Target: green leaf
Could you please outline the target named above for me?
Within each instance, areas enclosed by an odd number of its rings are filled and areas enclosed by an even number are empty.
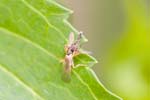
[[[65,57],[64,45],[67,44],[68,39],[67,38],[70,32],[78,33],[67,21],[68,15],[73,12],[63,7],[52,0],[1,0],[0,3],[0,100],[119,100],[119,98],[108,91],[102,85],[98,80],[92,70],[87,66],[92,65],[97,61],[92,57],[85,54],[81,54],[74,59],[76,65],[82,65],[85,67],[79,67],[73,69],[71,77],[72,79],[70,83],[66,83],[62,81],[61,77],[63,70],[63,65],[60,61]]]
[[[123,0],[125,15],[126,22],[125,27],[124,25],[125,29],[122,34],[123,34],[110,49],[109,49],[107,53],[108,57],[107,56],[106,64],[104,64],[103,72],[103,74],[104,72],[106,77],[103,79],[109,80],[109,84],[111,84],[111,88],[110,86],[109,88],[115,91],[126,100],[148,100],[150,99],[150,95],[148,93],[147,89],[150,88],[150,83],[149,79],[150,79],[149,75],[150,71],[150,33],[150,27],[148,23],[150,17],[148,15],[148,9],[149,9],[146,5],[145,1],[141,0]],[[109,78],[112,77],[114,78]]]

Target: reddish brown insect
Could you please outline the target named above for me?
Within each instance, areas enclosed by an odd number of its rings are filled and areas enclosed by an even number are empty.
[[[79,50],[79,44],[82,37],[82,34],[84,33],[80,32],[79,33],[77,38],[74,42],[74,34],[72,33],[70,33],[69,38],[69,42],[65,47],[66,54],[65,57],[64,64],[65,62],[63,77],[62,77],[64,81],[69,82],[71,78],[71,71],[74,66],[73,57],[79,54],[80,53]]]

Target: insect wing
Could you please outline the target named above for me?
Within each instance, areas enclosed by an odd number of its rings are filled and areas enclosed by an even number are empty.
[[[70,82],[71,78],[71,74],[72,66],[72,55],[66,55],[65,58],[65,64],[63,73],[62,78],[65,82]]]
[[[66,82],[70,82],[71,80],[71,67],[67,69],[66,70],[66,66],[65,65],[64,71],[62,76],[62,80]]]
[[[73,45],[74,39],[74,33],[72,31],[69,35],[69,41],[68,45],[71,46],[72,43]]]

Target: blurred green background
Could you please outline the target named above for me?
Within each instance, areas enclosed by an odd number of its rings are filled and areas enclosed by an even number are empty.
[[[84,31],[86,37],[88,38],[89,42],[84,45],[84,47],[87,50],[92,51],[94,56],[98,59],[99,63],[93,68],[101,81],[105,86],[107,88],[124,99],[125,100],[150,100],[150,11],[150,0],[56,0],[74,11],[74,15],[71,15],[70,19],[73,25],[76,29]]]

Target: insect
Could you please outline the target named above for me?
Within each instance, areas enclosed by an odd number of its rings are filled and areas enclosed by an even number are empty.
[[[71,78],[71,71],[74,66],[73,57],[79,54],[80,53],[79,50],[80,41],[82,37],[82,34],[84,33],[80,32],[79,33],[77,38],[74,42],[74,34],[71,32],[69,36],[69,42],[65,47],[66,54],[64,60],[64,64],[65,64],[64,68],[64,72],[62,78],[65,82],[70,82]]]

